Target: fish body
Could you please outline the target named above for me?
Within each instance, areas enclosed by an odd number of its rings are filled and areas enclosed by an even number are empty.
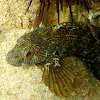
[[[7,57],[7,61],[13,65],[18,66],[22,65],[23,64],[35,64],[45,62],[50,60],[53,56],[58,55],[59,57],[68,56],[77,56],[87,58],[91,60],[95,60],[96,56],[98,56],[100,52],[100,45],[92,35],[91,31],[87,25],[86,24],[77,22],[78,23],[74,23],[68,22],[70,23],[64,23],[54,26],[38,28],[35,30],[23,36],[19,39],[16,41],[18,41],[14,48],[8,53]],[[96,26],[93,26],[94,30],[100,39],[100,28]],[[31,54],[33,54],[32,56],[28,57],[24,54],[27,54],[28,52],[29,50]]]
[[[51,73],[56,73],[52,70],[56,70],[56,68],[58,68],[57,70],[61,68],[61,61],[64,57],[73,56],[78,57],[89,65],[93,66],[91,67],[94,72],[96,77],[99,79],[100,79],[100,42],[97,41],[93,36],[91,30],[86,23],[78,22],[71,23],[73,22],[66,22],[68,23],[63,23],[58,25],[46,27],[40,27],[35,30],[31,32],[26,34],[19,39],[18,38],[17,43],[15,46],[12,50],[8,52],[7,56],[7,60],[11,65],[18,66],[38,64],[41,64],[47,67],[49,67],[49,70],[45,69],[44,73],[47,73],[50,75],[54,75]],[[45,75],[47,75],[47,74],[46,74],[42,76],[44,76],[43,78],[44,82],[49,88],[50,90],[54,92],[58,95],[61,94],[60,92],[56,92],[50,88],[50,76],[47,78]],[[96,26],[92,25],[93,29],[100,40],[100,28]],[[62,93],[68,93],[63,90],[62,89]],[[63,96],[67,97],[66,96],[66,94],[63,94]],[[61,85],[58,85],[58,87],[61,87]],[[64,64],[62,68],[63,70],[64,66]],[[60,90],[61,89],[57,90],[60,91]],[[48,84],[49,81],[49,86]],[[65,83],[67,84],[66,81]],[[63,79],[62,81],[64,81]],[[51,71],[53,72],[50,72]],[[48,80],[48,83],[47,81]]]

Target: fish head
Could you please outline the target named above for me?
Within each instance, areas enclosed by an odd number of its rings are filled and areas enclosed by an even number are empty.
[[[44,45],[43,47],[42,42],[38,43],[37,40],[40,40],[35,38],[33,40],[32,37],[30,34],[26,34],[28,35],[22,36],[19,40],[18,38],[17,43],[11,51],[9,51],[6,57],[7,62],[12,65],[15,66],[23,66],[37,64],[43,62],[47,56],[47,50],[46,52]]]

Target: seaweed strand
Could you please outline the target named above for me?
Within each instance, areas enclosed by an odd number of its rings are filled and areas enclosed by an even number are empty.
[[[85,0],[82,0],[84,7],[88,12],[89,14],[89,9],[87,5]]]
[[[71,17],[73,23],[73,17],[72,13],[71,4],[70,0],[66,0],[66,4],[68,8],[69,6]]]
[[[29,8],[31,5],[33,0],[30,0],[25,12],[26,15],[26,13],[29,9]]]
[[[60,0],[61,8],[62,12],[63,10],[63,0]]]
[[[56,0],[56,4],[58,16],[58,25],[59,23],[59,0]]]

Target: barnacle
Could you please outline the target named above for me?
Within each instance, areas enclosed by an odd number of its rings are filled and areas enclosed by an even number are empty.
[[[40,23],[42,20],[43,16],[45,7],[47,6],[47,11],[49,9],[50,5],[52,2],[56,4],[56,9],[58,16],[58,24],[60,19],[59,18],[59,8],[60,10],[59,4],[61,5],[61,9],[63,12],[63,4],[66,3],[66,7],[70,9],[70,11],[72,22],[73,22],[72,8],[71,7],[73,3],[77,5],[81,4],[81,2],[84,7],[88,12],[89,14],[89,9],[87,3],[89,0],[74,0],[76,1],[72,0],[40,0]],[[30,0],[28,5],[26,11],[27,12],[33,0]],[[87,2],[86,3],[86,1],[87,1]]]

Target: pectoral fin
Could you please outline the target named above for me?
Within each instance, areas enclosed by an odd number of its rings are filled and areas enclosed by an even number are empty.
[[[55,67],[55,63],[54,62],[46,64],[49,65],[45,67],[44,70],[43,74],[42,79],[46,86],[48,86],[49,89],[58,96],[62,96],[67,97],[73,92],[73,88],[74,80],[76,75],[74,74],[76,74],[73,68],[74,68],[73,66],[71,67],[70,63],[66,62],[66,60],[68,59],[64,58],[60,60],[58,66]],[[60,67],[59,65],[60,63]],[[50,68],[47,68],[48,67]]]

